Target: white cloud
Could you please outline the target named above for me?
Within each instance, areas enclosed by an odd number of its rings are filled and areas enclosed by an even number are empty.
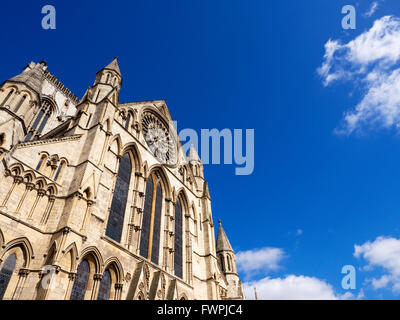
[[[379,289],[387,287],[390,281],[390,277],[388,275],[384,275],[380,278],[378,279],[374,278],[366,280],[371,282],[374,289]]]
[[[342,295],[335,293],[332,286],[327,282],[318,278],[301,275],[288,275],[282,278],[273,278],[269,276],[264,276],[264,278],[257,280],[251,280],[251,277],[257,274],[267,275],[271,271],[275,271],[281,268],[280,264],[287,256],[283,249],[277,248],[265,247],[265,248],[249,250],[237,253],[236,260],[239,271],[243,273],[248,280],[242,283],[247,299],[255,299],[254,287],[256,288],[259,299],[266,300],[280,300],[284,299],[293,300],[309,300],[356,299],[362,298],[364,295],[362,289],[356,298],[350,291]],[[302,230],[298,229],[296,233],[301,234]]]
[[[365,17],[371,17],[376,11],[379,5],[380,4],[376,1],[374,1],[371,5],[370,9],[366,12],[364,14]]]
[[[364,291],[362,288],[357,295],[356,300],[362,300],[365,296]]]
[[[363,94],[360,102],[352,109],[345,112],[342,125],[336,129],[336,133],[343,134],[348,134],[365,129],[386,128],[392,127],[397,128],[400,121],[400,45],[400,19],[392,16],[386,16],[375,21],[371,28],[346,44],[342,44],[337,40],[329,40],[325,45],[325,52],[323,64],[317,70],[318,74],[322,77],[324,85],[328,86],[335,82],[341,81],[352,81],[355,88],[359,88]]]
[[[400,239],[389,237],[385,237],[381,236],[372,242],[369,241],[361,245],[355,245],[354,250],[354,256],[357,258],[362,258],[367,261],[370,270],[375,267],[382,267],[385,273],[379,278],[375,278],[367,279],[367,282],[371,282],[374,289],[380,289],[390,286],[394,292],[400,292]]]
[[[355,297],[349,292],[344,295],[336,295],[332,286],[327,282],[314,277],[289,275],[283,278],[273,278],[267,277],[257,281],[244,282],[244,288],[247,299],[255,299],[254,288],[256,288],[258,297],[261,300],[326,300],[351,299]]]
[[[255,249],[246,251],[238,252],[236,255],[236,260],[238,269],[243,272],[247,275],[255,274],[256,273],[273,271],[279,269],[279,264],[286,256],[284,250],[278,248],[264,247],[266,248]]]
[[[297,233],[295,234],[299,236],[303,234],[303,230],[302,229],[298,229],[296,232]]]

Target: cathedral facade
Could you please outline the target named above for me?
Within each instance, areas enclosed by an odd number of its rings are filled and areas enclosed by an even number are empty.
[[[211,200],[201,161],[194,147],[186,155],[178,138],[166,102],[161,100],[125,103],[119,103],[119,93],[123,80],[116,58],[97,73],[93,85],[88,88],[81,100],[48,71],[46,62],[30,63],[22,73],[4,82],[0,87],[0,299],[49,300],[102,300],[193,299],[244,299],[243,288],[237,272],[234,252],[220,222],[216,241],[211,210]]]

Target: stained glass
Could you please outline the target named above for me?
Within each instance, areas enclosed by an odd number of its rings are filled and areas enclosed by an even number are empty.
[[[182,221],[183,223],[182,214],[182,208],[180,199],[178,198],[175,208],[175,232],[174,255],[174,269],[175,275],[181,278],[182,278],[183,273],[182,268],[182,234]]]
[[[127,152],[121,159],[115,186],[107,227],[106,231],[106,235],[115,241],[120,242],[122,233],[124,219],[127,202],[128,193],[129,189],[129,184],[131,175],[132,167],[130,157]]]
[[[0,300],[4,299],[3,298],[14,270],[16,265],[16,254],[11,254],[4,263],[2,268],[0,272]]]
[[[37,133],[41,133],[43,130],[50,116],[50,113],[49,112],[47,113],[46,114],[43,121],[42,121],[38,130]]]
[[[48,121],[48,120],[52,113],[52,104],[49,100],[44,100],[40,111],[32,125],[27,136],[26,135],[25,141],[29,141],[34,135],[34,140],[38,139],[40,134],[43,130]]]
[[[32,126],[32,128],[34,131],[42,118],[44,114],[44,112],[42,108],[39,113]]]
[[[141,236],[140,245],[140,255],[146,258],[148,257],[149,241],[150,227],[150,223],[152,211],[153,191],[154,186],[152,176],[150,176],[147,181],[146,188],[145,200],[143,213],[142,224]]]
[[[98,300],[109,300],[110,296],[111,286],[111,276],[109,271],[107,269],[103,274],[102,280],[101,280],[99,288]]]
[[[44,113],[43,109],[41,109],[32,126],[29,133],[28,134],[25,139],[25,141],[29,141],[31,138],[38,125],[44,114]]]
[[[79,264],[76,277],[72,290],[70,298],[70,300],[83,300],[85,295],[86,289],[88,283],[90,271],[90,267],[88,261],[84,260]]]
[[[158,264],[159,256],[160,235],[161,221],[162,198],[162,191],[160,183],[158,183],[156,193],[156,197],[154,213],[153,235],[152,243],[151,260],[154,263]]]

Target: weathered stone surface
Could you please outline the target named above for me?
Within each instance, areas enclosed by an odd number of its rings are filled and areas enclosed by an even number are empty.
[[[160,100],[119,104],[118,99],[122,79],[116,59],[96,74],[95,82],[80,100],[48,71],[45,63],[30,63],[22,74],[4,82],[0,87],[0,206],[0,275],[8,258],[15,254],[16,264],[3,293],[0,286],[0,299],[70,299],[75,283],[83,275],[77,268],[83,260],[87,261],[89,270],[88,279],[83,295],[83,299],[97,299],[100,292],[105,293],[103,279],[110,279],[110,291],[105,294],[110,299],[243,299],[244,295],[236,269],[235,256],[225,234],[221,229],[221,247],[216,251],[210,198],[201,162],[194,149],[190,151],[189,161],[181,161],[186,157],[179,142],[176,143],[177,164],[160,164],[146,141],[142,130],[144,113],[152,113],[156,120],[168,127],[171,116],[164,100]],[[162,192],[159,240],[153,237],[159,244],[158,264],[140,255],[141,236],[145,212],[146,182],[153,177],[160,184]],[[116,212],[122,217],[121,241],[112,240],[106,233],[121,159],[128,152],[131,165],[131,175],[127,177],[126,208]],[[179,196],[182,206],[182,279],[174,276],[175,205]],[[36,121],[44,108],[49,119]],[[45,266],[52,266],[48,274]]]

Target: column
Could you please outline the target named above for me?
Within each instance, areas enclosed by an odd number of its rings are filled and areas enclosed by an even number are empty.
[[[32,191],[34,188],[34,184],[32,183],[27,183],[26,186],[26,188],[20,200],[16,209],[16,213],[18,214],[21,212],[19,212],[22,206],[28,192]]]
[[[54,195],[50,195],[48,198],[48,203],[46,207],[45,211],[40,222],[42,224],[46,224],[47,222],[52,209],[55,201],[55,197]]]
[[[69,280],[66,292],[65,299],[65,300],[69,300],[70,298],[71,293],[74,281],[75,281],[76,277],[76,273],[70,273],[69,276]]]
[[[115,295],[114,300],[121,300],[123,286],[124,285],[120,283],[116,283],[115,286]]]
[[[20,298],[26,279],[30,272],[28,269],[22,268],[19,271],[19,277],[16,288],[12,297],[12,300],[17,300]]]
[[[81,233],[84,233],[86,231],[88,224],[90,220],[91,212],[91,208],[94,203],[95,202],[91,200],[87,200],[87,205],[82,226],[80,230]]]
[[[33,205],[28,215],[28,220],[33,220],[33,218],[32,218],[38,203],[42,197],[46,194],[46,190],[42,189],[38,189],[40,190],[37,190],[37,195]]]
[[[16,185],[21,183],[22,181],[23,183],[23,178],[20,176],[15,176],[13,180],[13,183],[6,196],[3,201],[1,206],[4,207],[6,207],[9,199],[12,193],[13,192]]]
[[[94,281],[93,287],[92,291],[91,300],[97,300],[98,292],[100,283],[102,279],[103,275],[101,274],[96,273],[93,277]]]

